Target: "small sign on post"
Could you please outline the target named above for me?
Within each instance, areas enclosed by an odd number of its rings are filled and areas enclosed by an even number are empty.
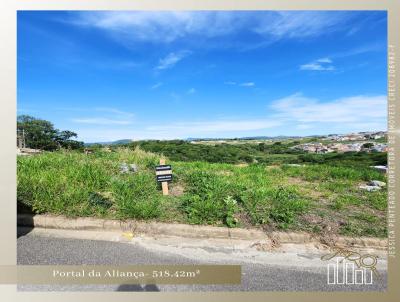
[[[156,178],[158,182],[161,182],[162,189],[163,195],[167,195],[169,194],[168,189],[168,182],[172,181],[172,169],[171,165],[165,165],[165,159],[160,159],[160,165],[156,167]]]

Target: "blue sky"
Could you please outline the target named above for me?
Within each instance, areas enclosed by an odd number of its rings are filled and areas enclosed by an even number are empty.
[[[224,137],[327,134],[386,129],[386,86],[387,16],[385,11],[248,11],[192,12],[84,11],[67,12],[59,11],[19,11],[18,16],[18,99],[17,106],[18,114],[27,114],[52,121],[57,128],[73,130],[79,134],[79,139],[89,142],[123,139],[166,139],[196,137]]]

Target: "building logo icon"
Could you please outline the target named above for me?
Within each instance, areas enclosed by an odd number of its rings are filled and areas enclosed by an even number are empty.
[[[373,284],[373,271],[370,269],[364,267],[358,268],[356,264],[352,261],[347,261],[344,257],[339,257],[336,259],[336,263],[327,264],[327,283],[331,285],[367,285]]]
[[[362,255],[360,253],[343,249],[339,249],[332,254],[325,255],[320,258],[324,261],[335,260],[335,263],[327,263],[327,283],[330,285],[369,285],[373,284],[374,276],[378,278],[380,277],[376,268],[377,260],[377,256],[368,254]]]

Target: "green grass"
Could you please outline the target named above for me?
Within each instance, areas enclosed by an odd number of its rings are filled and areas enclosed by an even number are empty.
[[[18,157],[18,202],[30,208],[36,213],[49,213],[66,215],[71,217],[86,216],[126,219],[153,220],[194,224],[225,225],[230,227],[251,226],[259,226],[277,229],[323,233],[327,230],[340,234],[359,236],[377,236],[382,237],[386,235],[386,206],[387,194],[385,190],[377,192],[366,192],[358,189],[359,184],[373,179],[385,181],[385,176],[366,166],[343,166],[338,163],[334,165],[323,163],[308,164],[303,167],[294,167],[275,163],[271,166],[261,163],[254,163],[247,166],[239,166],[227,163],[212,163],[201,161],[167,161],[173,165],[174,181],[170,184],[171,192],[180,187],[182,193],[163,196],[159,185],[155,180],[154,166],[159,163],[159,155],[137,149],[119,148],[112,152],[98,151],[89,155],[73,151],[47,152],[40,155],[27,157]],[[119,166],[122,162],[138,164],[139,171],[132,174],[121,174]]]

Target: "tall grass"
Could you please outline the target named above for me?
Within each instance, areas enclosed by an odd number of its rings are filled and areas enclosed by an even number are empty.
[[[297,176],[309,181],[322,180],[326,180],[339,179],[355,181],[367,181],[372,179],[385,181],[385,176],[377,171],[371,168],[367,167],[353,167],[333,166],[325,164],[318,164],[316,165],[306,165],[301,167],[297,167],[284,165],[282,167],[283,171],[288,175],[293,176]]]
[[[144,152],[138,149],[131,151],[122,149],[112,153],[99,152],[87,156],[77,152],[53,152],[31,157],[18,157],[18,200],[32,207],[33,211],[40,213],[52,213],[76,216],[87,215],[105,215],[104,205],[108,205],[110,215],[118,217],[151,218],[157,216],[156,200],[160,198],[157,191],[152,168],[158,163],[159,157],[153,154]],[[133,175],[120,174],[119,167],[122,162],[137,163],[141,172]],[[144,203],[145,198],[148,202]]]
[[[306,219],[308,214],[317,215],[323,220],[331,216],[347,222],[339,227],[339,231],[346,234],[384,235],[387,230],[382,217],[386,217],[387,191],[371,192],[360,191],[358,184],[374,179],[385,181],[385,176],[367,167],[345,167],[340,165],[314,164],[299,167],[283,165],[279,166],[269,166],[259,163],[246,166],[238,166],[231,164],[199,162],[170,162],[173,166],[174,181],[169,186],[181,186],[181,193],[165,197],[161,193],[160,185],[156,183],[154,167],[159,163],[160,156],[138,149],[119,148],[112,152],[97,151],[89,155],[73,151],[50,152],[30,157],[18,157],[18,202],[32,208],[33,212],[60,214],[71,216],[92,216],[122,219],[152,219],[200,224],[225,225],[232,227],[247,225],[267,225],[274,228],[300,230],[312,230],[321,228]],[[139,168],[139,172],[124,174],[120,172],[120,166],[123,162],[130,164],[135,163]]]

